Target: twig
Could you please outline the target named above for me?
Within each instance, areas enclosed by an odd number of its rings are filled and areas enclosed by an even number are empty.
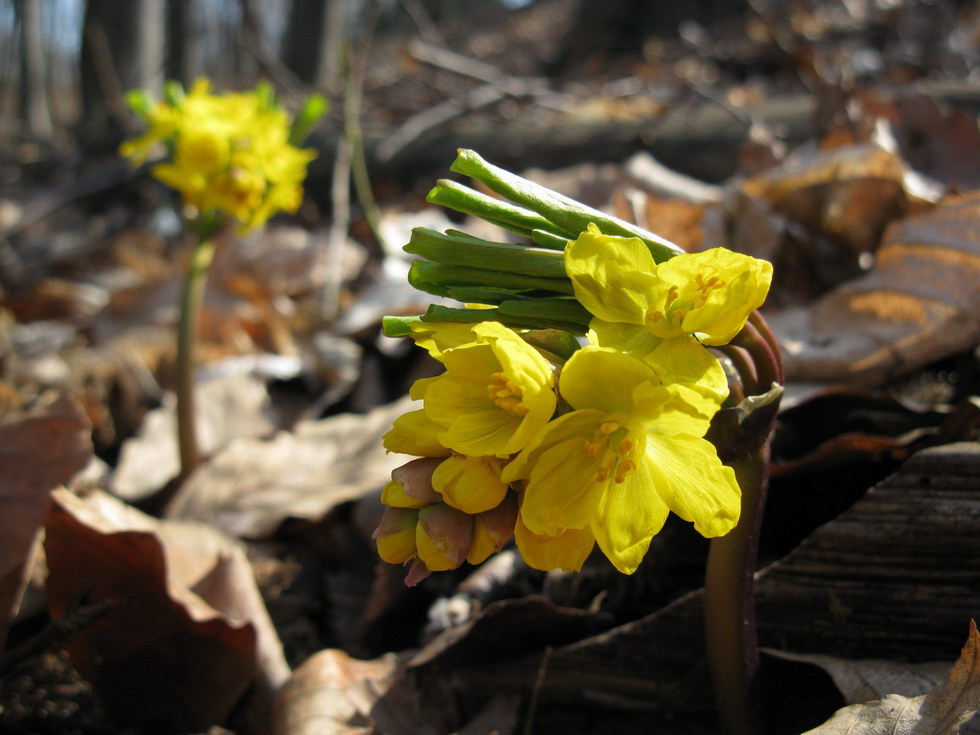
[[[306,99],[313,91],[301,80],[273,53],[268,49],[259,36],[258,29],[260,25],[251,0],[239,0],[239,4],[242,14],[242,21],[240,35],[247,50],[257,62],[264,73],[274,80],[277,86],[290,96],[299,99]]]
[[[338,141],[333,171],[331,190],[332,209],[331,222],[325,247],[321,251],[317,268],[323,279],[323,285],[320,295],[319,311],[322,318],[329,321],[336,317],[339,307],[339,294],[342,275],[341,260],[350,222],[350,195],[351,149],[350,141],[347,135],[341,135]]]
[[[360,121],[361,103],[374,30],[379,16],[379,5],[376,0],[370,4],[367,19],[364,24],[362,39],[358,53],[352,63],[345,91],[344,110],[344,132],[349,141],[351,152],[351,162],[354,185],[358,200],[363,208],[365,217],[378,243],[386,250],[380,225],[380,212],[371,188],[363,142],[363,137]]]
[[[486,83],[491,83],[500,81],[508,76],[496,67],[486,63],[431,44],[415,38],[408,46],[408,53],[416,59],[442,69],[473,78]]]
[[[401,0],[402,6],[412,19],[418,29],[420,34],[425,41],[431,44],[445,45],[445,41],[437,27],[422,4],[417,0]]]
[[[377,150],[378,158],[385,163],[425,134],[469,112],[489,106],[509,97],[531,97],[549,94],[545,80],[535,78],[529,79],[506,78],[499,81],[481,86],[467,92],[462,100],[441,103],[411,117],[393,134],[380,145]]]
[[[87,602],[81,601],[69,607],[61,617],[51,621],[36,635],[6,652],[0,659],[0,680],[14,672],[27,661],[46,651],[54,649],[75,634],[91,626],[108,613],[116,603],[112,600],[101,600],[96,602]]]
[[[547,670],[553,650],[551,646],[547,646],[544,651],[537,672],[529,701],[524,724],[524,735],[532,735],[533,729],[533,725],[543,685]]]

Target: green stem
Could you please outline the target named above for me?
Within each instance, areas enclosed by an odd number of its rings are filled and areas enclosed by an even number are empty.
[[[756,731],[750,689],[759,661],[754,617],[753,578],[759,532],[766,493],[768,466],[768,442],[756,452],[730,463],[742,492],[741,518],[735,528],[725,536],[712,539],[707,562],[704,593],[705,632],[709,667],[723,731],[728,735],[750,735]]]
[[[185,479],[199,463],[200,459],[196,433],[194,398],[194,379],[195,357],[194,351],[198,328],[199,317],[208,270],[213,257],[215,246],[214,240],[202,232],[195,245],[184,281],[177,336],[176,361],[177,431],[180,464],[180,476]]]

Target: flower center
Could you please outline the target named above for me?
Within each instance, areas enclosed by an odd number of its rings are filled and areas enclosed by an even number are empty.
[[[670,286],[666,295],[662,311],[650,311],[645,316],[646,323],[653,333],[663,338],[678,336],[683,333],[682,324],[684,319],[692,310],[703,307],[712,292],[727,285],[725,281],[714,275],[707,277],[700,273],[695,276],[693,288],[686,288],[682,299],[679,287],[675,285]]]
[[[584,450],[587,455],[601,457],[596,472],[595,482],[606,482],[611,475],[615,483],[622,483],[636,468],[634,457],[636,446],[625,423],[625,416],[614,415],[603,421],[593,433],[592,437],[584,442]]]
[[[515,416],[523,416],[529,413],[529,409],[522,403],[522,391],[518,385],[501,372],[490,374],[490,382],[487,387],[488,397],[500,408]]]

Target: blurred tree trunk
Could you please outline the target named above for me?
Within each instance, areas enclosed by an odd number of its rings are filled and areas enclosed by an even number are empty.
[[[194,79],[201,71],[199,40],[195,31],[195,12],[197,5],[196,0],[168,0],[166,4],[166,51],[165,79],[178,81],[186,87],[190,86]]]
[[[619,54],[635,54],[649,37],[676,37],[681,24],[688,20],[704,26],[730,19],[748,10],[747,0],[692,0],[682,3],[652,2],[648,0],[579,0],[576,16],[572,26],[563,41],[561,54],[552,66],[552,71],[558,73],[580,73],[581,67],[589,62],[599,62]]]
[[[128,115],[124,100],[125,91],[136,88],[144,88],[158,94],[161,88],[164,59],[166,16],[165,0],[128,0],[122,3],[111,0],[88,0],[85,13],[81,55],[82,118],[79,129],[79,139],[85,145],[114,145],[125,129]]]
[[[48,97],[48,88],[44,50],[41,29],[41,0],[17,0],[15,7],[20,24],[20,115],[26,130],[29,134],[42,138],[50,137],[53,131],[52,121]]]
[[[340,57],[349,7],[349,0],[293,0],[287,27],[283,39],[281,55],[286,66],[303,82],[318,90],[327,91],[336,91],[340,72]]]

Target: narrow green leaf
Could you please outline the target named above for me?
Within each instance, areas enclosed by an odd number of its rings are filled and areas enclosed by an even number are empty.
[[[568,278],[550,278],[530,276],[503,271],[423,261],[414,261],[411,267],[415,271],[418,278],[434,283],[456,286],[468,286],[495,287],[499,289],[522,290],[536,290],[569,295],[573,294],[573,288]]]
[[[506,301],[527,299],[531,297],[510,291],[470,286],[448,286],[447,291],[447,296],[461,302],[470,304],[475,303],[493,305],[498,305]]]
[[[589,223],[593,223],[605,234],[626,237],[636,237],[642,240],[650,250],[656,262],[662,262],[683,251],[672,243],[630,223],[592,208],[489,163],[472,150],[459,149],[451,170],[474,178],[484,183],[488,188],[515,203],[539,214],[563,231],[577,234],[583,232]]]
[[[329,108],[329,101],[321,95],[314,93],[307,97],[292,123],[288,142],[293,145],[300,145],[309,135],[319,120],[325,115]]]
[[[521,235],[528,236],[536,229],[547,231],[555,230],[555,226],[547,220],[531,211],[494,197],[489,196],[453,181],[441,179],[428,194],[427,201],[467,214],[473,215]]]
[[[567,237],[556,235],[551,232],[539,229],[536,229],[531,231],[530,238],[537,245],[544,248],[562,251],[563,252],[569,241]]]
[[[163,99],[169,104],[174,107],[179,107],[183,104],[185,97],[185,91],[181,83],[173,80],[165,82],[163,90]]]
[[[128,107],[136,113],[145,118],[151,113],[154,105],[154,99],[146,89],[134,89],[128,91],[125,96],[125,100]]]
[[[486,241],[467,236],[445,234],[426,228],[415,228],[408,244],[403,247],[405,251],[439,263],[503,271],[541,277],[565,277],[563,254],[547,249]]]
[[[587,327],[593,316],[577,301],[573,299],[536,299],[528,301],[516,301],[503,303],[499,308],[503,315],[510,317],[515,317],[533,319],[539,318],[551,321],[559,321],[577,323]]]
[[[427,311],[421,318],[423,322],[451,322],[474,323],[485,321],[497,321],[507,326],[519,329],[555,329],[581,335],[587,331],[587,327],[575,322],[568,322],[557,320],[553,321],[541,318],[529,318],[503,313],[499,307],[495,309],[461,309],[435,305],[430,305]]]
[[[566,360],[581,347],[578,341],[570,332],[554,329],[539,329],[526,331],[521,335],[524,340],[540,351],[546,353],[546,356],[556,356],[560,362]]]
[[[417,316],[406,317],[404,316],[384,316],[382,319],[382,328],[385,336],[392,337],[408,337],[411,333],[410,324],[421,323],[421,317]]]

